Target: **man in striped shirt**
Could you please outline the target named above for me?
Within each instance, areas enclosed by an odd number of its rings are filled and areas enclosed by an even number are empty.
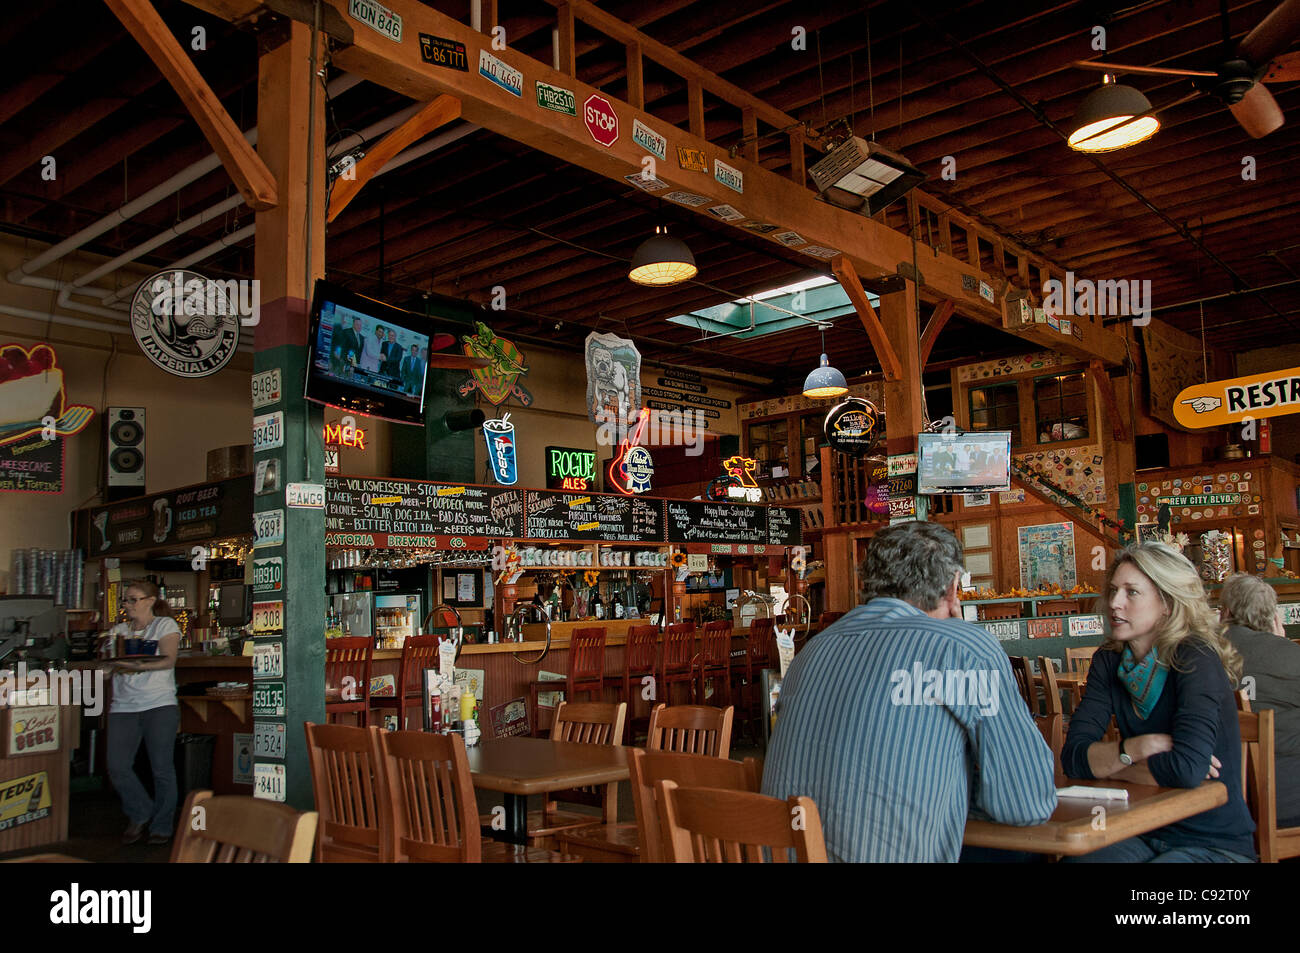
[[[873,537],[864,569],[867,605],[859,606],[814,638],[791,663],[780,694],[777,723],[764,769],[763,794],[781,798],[805,794],[817,803],[831,860],[845,862],[956,862],[960,854],[967,814],[1017,826],[1047,821],[1056,806],[1052,756],[1017,689],[1007,658],[995,639],[982,628],[962,620],[959,596],[963,562],[961,546],[950,531],[932,522],[907,522],[883,529]]]

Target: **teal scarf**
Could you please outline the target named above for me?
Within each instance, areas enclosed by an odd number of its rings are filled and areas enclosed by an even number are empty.
[[[1162,692],[1169,669],[1158,662],[1157,654],[1153,646],[1142,661],[1137,661],[1133,655],[1131,647],[1126,645],[1124,649],[1118,671],[1122,683],[1131,697],[1136,710],[1143,720],[1149,718]]]

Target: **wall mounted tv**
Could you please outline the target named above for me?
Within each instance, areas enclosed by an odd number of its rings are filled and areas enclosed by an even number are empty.
[[[304,397],[309,400],[369,416],[422,426],[428,356],[455,343],[452,335],[432,333],[429,318],[348,291],[323,280],[316,281],[308,345],[309,356]]]
[[[924,433],[918,437],[918,493],[926,495],[979,493],[1010,490],[1010,432],[984,431],[967,433]]]

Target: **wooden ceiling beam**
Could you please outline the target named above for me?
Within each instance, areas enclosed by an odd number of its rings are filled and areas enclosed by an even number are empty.
[[[219,100],[148,0],[103,0],[137,41],[172,86],[218,156],[248,205],[255,210],[266,210],[277,206],[275,178],[226,111]]]
[[[857,312],[883,370],[886,382],[898,382],[902,380],[903,368],[899,357],[885,331],[884,327],[869,300],[852,263],[840,254],[830,260],[831,269]]]
[[[425,104],[421,109],[374,144],[351,170],[351,175],[343,175],[336,179],[330,192],[327,222],[334,221],[376,173],[399,153],[436,129],[458,118],[460,114],[460,101],[451,96],[441,95]]]
[[[954,311],[954,303],[950,300],[946,300],[939,303],[934,309],[922,333],[920,345],[920,363],[923,368],[928,363],[930,355],[936,341],[952,316]]]

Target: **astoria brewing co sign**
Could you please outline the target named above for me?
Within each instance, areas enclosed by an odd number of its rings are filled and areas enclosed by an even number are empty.
[[[873,403],[865,399],[852,397],[834,406],[829,412],[825,420],[825,434],[828,442],[835,451],[854,456],[863,456],[870,452],[878,442],[883,417]]]

